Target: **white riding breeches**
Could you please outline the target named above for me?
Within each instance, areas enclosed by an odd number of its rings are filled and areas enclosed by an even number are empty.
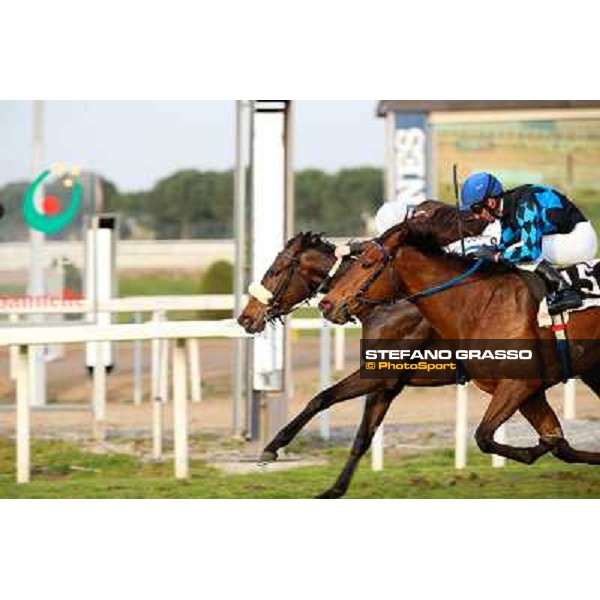
[[[592,225],[588,220],[577,224],[571,232],[567,234],[555,234],[542,237],[542,257],[552,263],[560,264],[564,265],[593,260],[596,256],[598,242],[596,233]]]

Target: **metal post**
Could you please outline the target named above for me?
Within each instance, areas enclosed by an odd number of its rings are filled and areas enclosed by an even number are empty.
[[[17,354],[16,371],[17,380],[16,399],[16,449],[17,483],[28,483],[30,479],[30,404],[29,400],[30,384],[29,372],[30,352],[28,346],[19,346]]]
[[[345,367],[345,328],[341,326],[336,326],[334,329],[334,360],[335,370],[338,372],[343,371]]]
[[[564,393],[563,414],[565,419],[571,420],[576,418],[576,379],[569,379],[564,386]]]
[[[320,336],[320,389],[321,391],[331,386],[331,327],[328,321],[323,319],[321,323]],[[319,428],[321,438],[327,440],[330,438],[330,417],[329,410],[319,412]]]
[[[291,167],[291,138],[292,132],[290,115],[291,107],[290,101],[253,101],[251,115],[251,170],[252,226],[249,232],[251,240],[252,277],[258,281],[275,256],[281,249],[291,229],[293,214],[293,173]],[[286,327],[279,329],[268,328],[261,334],[252,339],[251,366],[253,395],[248,422],[251,426],[257,421],[254,411],[261,407],[269,412],[268,417],[262,420],[271,429],[279,429],[285,422],[275,422],[286,413],[287,389],[291,374],[289,359],[286,355],[289,347]],[[268,221],[269,225],[268,233],[263,227]],[[255,437],[256,431],[251,427],[251,435]],[[264,436],[266,432],[260,431],[259,438]]]
[[[43,296],[45,292],[44,285],[44,249],[45,233],[30,228],[29,234],[30,244],[30,263],[28,292],[30,296],[35,297]],[[30,397],[32,406],[44,406],[46,402],[46,377],[45,348],[41,346],[33,346],[30,351],[31,386]],[[43,146],[44,112],[43,101],[35,100],[33,104],[32,119],[32,172],[33,178],[37,177],[43,169]],[[43,186],[39,186],[35,199],[36,208],[41,212],[41,204],[43,196]],[[43,315],[31,315],[30,319],[34,323],[42,323],[44,319]]]
[[[181,339],[177,339],[173,346],[173,411],[174,433],[175,478],[182,479],[189,477],[188,462],[188,434],[187,411],[187,385],[186,362],[185,340]]]
[[[247,170],[249,146],[250,103],[246,101],[236,101],[236,151],[234,181],[234,236],[235,246],[234,269],[234,315],[236,319],[242,309],[242,301],[246,283],[247,242],[246,229]],[[247,340],[239,338],[234,341],[233,368],[232,423],[233,435],[241,436],[244,429],[243,411],[244,401],[244,384],[246,379],[244,373],[246,364],[245,357],[247,350]]]
[[[187,350],[189,365],[189,369],[191,397],[191,401],[194,403],[199,403],[202,401],[201,378],[201,368],[200,359],[199,344],[197,339],[189,339],[187,345]]]
[[[134,387],[133,396],[133,402],[135,406],[141,406],[143,399],[142,363],[142,340],[135,340],[133,343],[133,383]],[[138,324],[142,324],[142,316],[140,312],[136,312],[134,315],[134,323]]]
[[[506,441],[506,424],[502,424],[496,431],[495,436],[495,440],[499,443],[504,444]],[[492,457],[492,466],[498,468],[504,467],[506,463],[506,458],[502,456],[497,455],[493,454]]]
[[[467,463],[468,437],[468,383],[461,385],[457,385],[456,406],[455,439],[455,469],[462,469],[466,467]]]

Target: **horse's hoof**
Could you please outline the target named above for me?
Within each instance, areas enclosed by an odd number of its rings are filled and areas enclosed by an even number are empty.
[[[277,453],[272,451],[263,451],[260,456],[258,460],[258,465],[262,465],[274,462],[277,460]]]
[[[335,488],[330,488],[321,494],[317,495],[314,499],[336,499],[340,498],[343,494],[343,492],[333,489]]]

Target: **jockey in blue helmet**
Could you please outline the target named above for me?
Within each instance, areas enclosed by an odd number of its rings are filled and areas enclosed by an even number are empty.
[[[482,248],[480,255],[494,261],[504,260],[511,263],[532,267],[546,282],[551,293],[548,302],[549,313],[554,314],[582,306],[582,298],[550,263],[570,263],[591,260],[595,257],[597,246],[596,234],[591,224],[574,204],[567,197],[556,190],[544,185],[525,185],[506,191],[498,179],[490,173],[474,173],[464,182],[461,192],[461,201],[463,209],[469,209],[480,218],[488,222],[499,220],[501,225],[501,243],[495,248]]]

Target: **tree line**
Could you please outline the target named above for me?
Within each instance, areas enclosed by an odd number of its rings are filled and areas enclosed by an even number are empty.
[[[227,238],[232,236],[233,206],[233,174],[232,170],[222,171],[182,170],[158,181],[151,189],[134,192],[121,192],[114,183],[105,178],[101,179],[105,212],[118,212],[121,216],[121,235],[125,238],[185,239],[194,238]],[[382,202],[383,192],[383,170],[370,167],[343,169],[332,174],[315,168],[295,172],[295,227],[297,231],[304,230],[322,231],[330,235],[349,236],[364,234],[367,220],[373,216]],[[0,241],[27,240],[27,230],[21,215],[23,195],[29,183],[21,181],[7,184],[0,188],[0,199],[6,210],[5,221],[0,223]],[[55,236],[58,240],[80,237],[82,214],[77,221]],[[49,186],[45,191],[61,197],[66,193],[62,186]]]

